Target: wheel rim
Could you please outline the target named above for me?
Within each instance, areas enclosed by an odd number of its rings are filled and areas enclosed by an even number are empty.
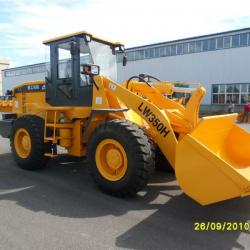
[[[31,150],[31,139],[29,134],[26,130],[22,128],[22,129],[17,130],[14,138],[14,142],[16,153],[17,153],[19,157],[23,158],[27,158],[30,154]]]
[[[127,156],[125,151],[123,147],[118,141],[111,139],[105,139],[99,143],[97,147],[95,156],[97,168],[98,168],[100,174],[106,179],[107,179],[111,181],[117,181],[124,177],[125,173],[126,174],[128,162],[127,164]]]

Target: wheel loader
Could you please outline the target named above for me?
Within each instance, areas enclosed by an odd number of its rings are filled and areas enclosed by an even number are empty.
[[[121,197],[133,195],[144,188],[154,170],[160,154],[164,160],[160,163],[165,167],[171,166],[175,173],[177,181],[184,192],[201,205],[206,205],[233,198],[246,196],[250,195],[250,134],[236,125],[237,114],[205,117],[199,120],[199,109],[205,90],[200,83],[173,82],[163,81],[148,75],[133,76],[123,83],[115,82],[117,56],[121,56],[125,67],[126,57],[123,44],[102,39],[87,32],[83,31],[48,40],[43,43],[47,46],[46,75],[44,80],[24,83],[15,87],[12,92],[12,99],[0,103],[0,110],[3,114],[3,118],[0,124],[0,132],[3,137],[10,138],[11,149],[17,165],[26,170],[37,170],[45,167],[50,158],[56,158],[58,146],[65,148],[69,155],[77,157],[86,157],[88,166],[96,183],[101,189],[110,194]]]

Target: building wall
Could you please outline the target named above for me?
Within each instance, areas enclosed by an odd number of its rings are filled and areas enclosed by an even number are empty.
[[[10,63],[9,60],[4,59],[0,59],[0,96],[4,95],[5,92],[3,90],[3,83],[2,78],[3,80],[2,71],[3,70],[9,68]]]
[[[6,90],[10,90],[14,88],[15,86],[23,83],[26,82],[30,81],[43,80],[45,79],[45,72],[43,73],[37,73],[25,75],[14,76],[10,77],[4,77],[3,80],[3,91],[5,94]]]
[[[243,108],[240,106],[250,100],[250,73],[249,69],[250,61],[250,27],[244,29],[224,32],[197,37],[183,39],[154,44],[150,44],[127,49],[128,62],[126,67],[121,66],[122,56],[117,55],[118,67],[118,82],[122,82],[134,75],[138,75],[141,73],[147,73],[155,76],[163,80],[172,81],[201,82],[208,92],[203,100],[203,106],[214,111],[226,111],[229,102],[233,102],[237,104],[237,108]],[[44,79],[46,70],[45,62],[39,64],[31,65],[10,69],[4,70],[3,81],[4,91],[24,82]]]
[[[6,92],[6,90],[10,90],[17,85],[21,84],[28,81],[44,80],[45,78],[46,67],[45,63],[40,63],[38,64],[30,65],[3,70],[3,91]]]
[[[250,62],[250,47],[242,47],[238,48],[219,50],[174,56],[140,60],[134,61],[128,61],[127,66],[123,67],[121,63],[118,63],[118,79],[120,82],[124,81],[130,77],[142,73],[147,73],[155,76],[163,80],[170,81],[174,81],[201,82],[206,89],[207,93],[203,101],[203,104],[211,104],[211,84],[224,83],[250,83],[250,72],[249,68]]]

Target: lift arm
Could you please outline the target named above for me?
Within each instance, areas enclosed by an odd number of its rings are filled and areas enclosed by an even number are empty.
[[[175,133],[182,137],[189,132],[196,126],[199,108],[201,100],[206,91],[202,88],[198,88],[192,95],[186,108],[180,104],[164,96],[163,93],[169,94],[173,92],[173,84],[167,82],[164,89],[164,83],[155,83],[150,87],[143,83],[135,81],[131,82],[130,86],[126,89],[126,83],[120,85],[103,76],[96,76],[95,80],[99,85],[103,85],[106,91],[112,95],[114,99],[117,99],[140,116],[149,126],[154,135],[154,139],[161,150],[174,169],[175,165],[175,152],[178,140]]]

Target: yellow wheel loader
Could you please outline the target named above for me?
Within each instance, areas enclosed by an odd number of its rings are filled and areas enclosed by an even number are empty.
[[[207,117],[199,119],[198,114],[201,101],[205,94],[205,90],[200,83],[179,83],[162,81],[152,76],[146,75],[133,76],[124,83],[119,84],[114,81],[116,73],[116,55],[123,56],[123,65],[127,63],[123,44],[104,40],[84,31],[49,40],[44,42],[47,47],[46,77],[44,81],[28,82],[17,86],[13,89],[12,100],[2,101],[0,105],[0,111],[5,112],[0,123],[0,132],[3,137],[10,138],[13,155],[18,165],[24,169],[33,170],[45,167],[49,159],[57,156],[57,147],[60,146],[66,149],[69,155],[80,157],[86,156],[88,164],[94,179],[100,188],[111,194],[118,196],[126,196],[135,194],[146,185],[155,167],[159,154],[164,156],[164,165],[173,167],[178,183],[185,193],[200,204],[205,205],[236,197],[242,197],[250,194],[250,134],[236,125],[237,114]]]

